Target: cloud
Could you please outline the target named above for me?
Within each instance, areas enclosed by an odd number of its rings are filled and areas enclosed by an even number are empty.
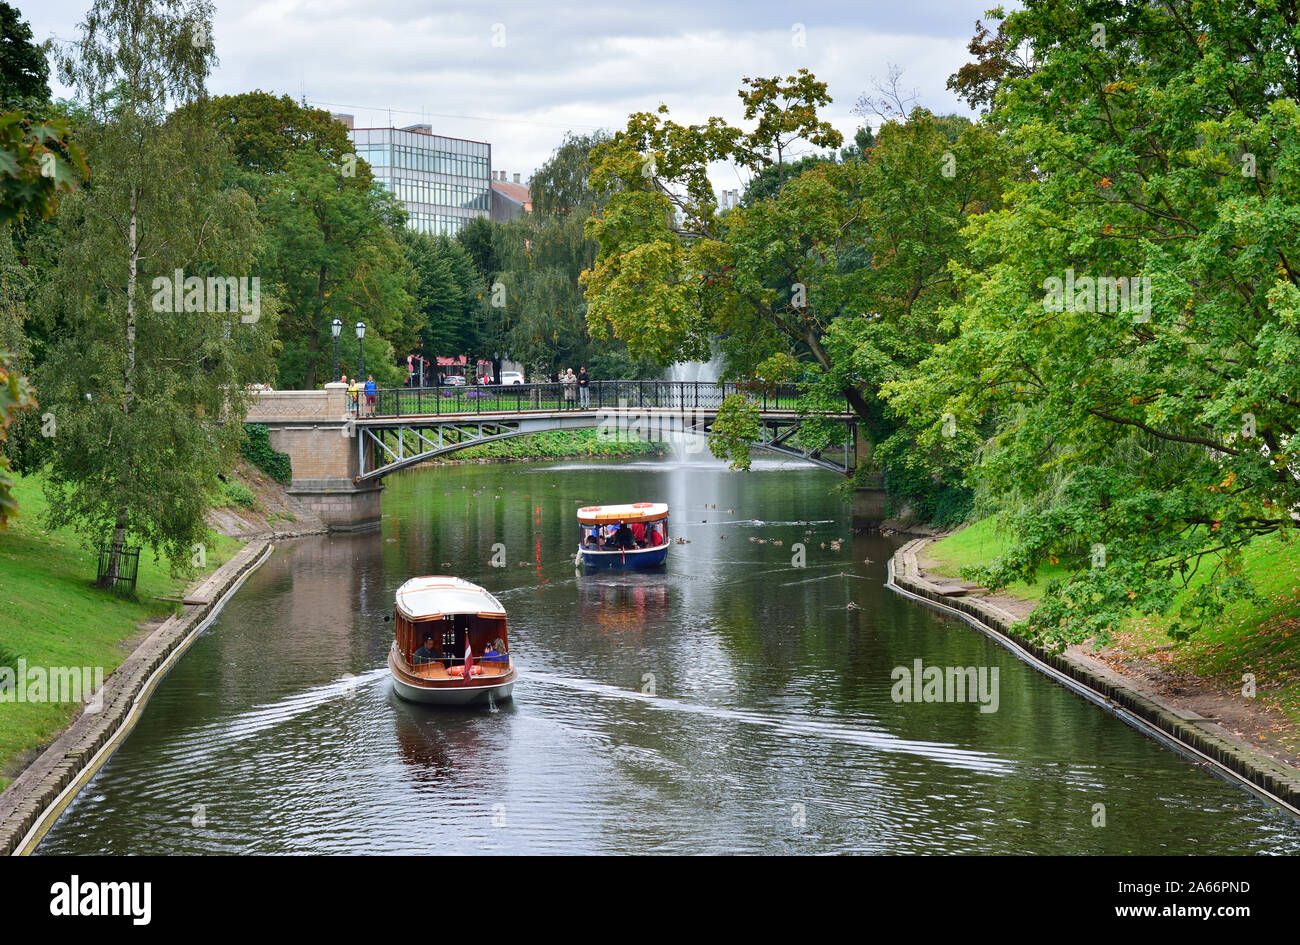
[[[567,130],[618,129],[630,113],[667,103],[677,121],[698,121],[715,114],[740,122],[737,90],[743,76],[787,74],[804,66],[828,83],[835,102],[825,115],[849,138],[863,120],[852,113],[854,103],[893,62],[904,69],[902,85],[919,90],[919,102],[937,111],[967,111],[944,87],[948,76],[970,58],[965,46],[988,0],[918,0],[891,2],[705,4],[681,0],[640,4],[520,2],[449,4],[394,0],[219,0],[214,31],[220,65],[208,83],[213,93],[236,93],[260,88],[354,115],[358,126],[430,122],[438,133],[490,141],[495,168],[528,174],[547,158]],[[25,9],[37,37],[75,38],[86,0],[44,0]]]

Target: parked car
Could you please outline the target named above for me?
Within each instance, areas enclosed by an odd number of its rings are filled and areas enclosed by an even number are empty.
[[[466,383],[465,376],[449,374],[442,377],[441,382],[443,386],[464,386]]]
[[[511,371],[502,371],[499,376],[501,385],[518,385],[524,383],[523,373]]]

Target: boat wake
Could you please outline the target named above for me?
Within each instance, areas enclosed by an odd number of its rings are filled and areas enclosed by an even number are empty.
[[[242,741],[270,728],[314,710],[337,699],[352,697],[362,688],[388,677],[388,667],[384,666],[356,675],[346,675],[336,680],[298,692],[276,702],[255,706],[229,719],[194,729],[168,747],[165,753],[171,755],[206,754],[214,745]]]
[[[694,704],[667,697],[656,696],[595,682],[535,671],[520,671],[521,680],[535,681],[585,692],[604,698],[638,702],[658,711],[680,712],[762,727],[786,737],[829,740],[887,753],[902,753],[915,755],[953,767],[997,775],[1008,775],[1015,770],[1016,762],[985,752],[961,748],[951,744],[904,739],[885,732],[851,727],[812,719],[787,716],[775,716],[751,711]]]

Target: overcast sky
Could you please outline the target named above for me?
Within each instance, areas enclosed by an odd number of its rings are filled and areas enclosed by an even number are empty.
[[[667,104],[674,119],[691,123],[715,114],[740,123],[737,89],[743,76],[786,75],[803,66],[828,83],[834,103],[825,114],[848,138],[864,121],[852,111],[859,97],[894,64],[904,69],[901,84],[931,110],[969,113],[944,86],[948,76],[970,58],[965,46],[991,0],[859,0],[839,3],[711,2],[684,0],[559,2],[511,0],[483,3],[449,3],[412,0],[217,0],[215,40],[220,63],[208,86],[216,95],[261,89],[355,115],[357,127],[431,123],[437,133],[491,142],[494,169],[527,175],[547,158],[566,132],[622,128],[629,113]],[[89,0],[15,0],[37,39],[75,39]],[[743,184],[714,177],[718,186]]]

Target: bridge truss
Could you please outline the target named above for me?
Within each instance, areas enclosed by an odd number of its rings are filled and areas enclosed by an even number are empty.
[[[476,414],[372,417],[354,420],[360,473],[357,483],[379,479],[394,472],[477,445],[535,433],[574,429],[606,428],[614,438],[671,442],[674,436],[690,434],[709,435],[717,416],[715,411],[672,409],[625,410],[607,409],[583,411],[548,411],[531,414]],[[856,418],[849,413],[828,417],[845,425],[843,444],[811,449],[798,436],[804,417],[793,411],[760,413],[760,435],[753,445],[770,452],[813,464],[844,475],[851,475],[857,463]]]

